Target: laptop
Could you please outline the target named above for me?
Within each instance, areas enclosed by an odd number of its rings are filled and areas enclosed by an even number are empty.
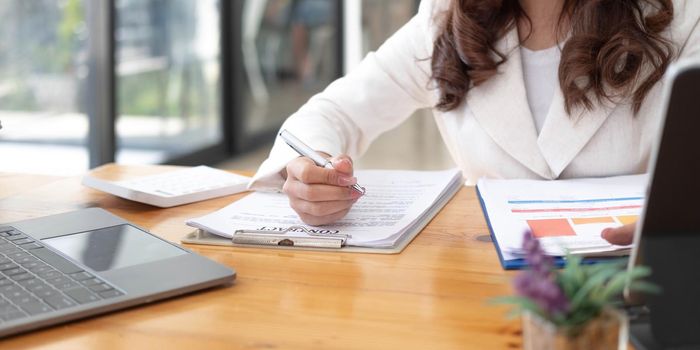
[[[632,342],[637,349],[700,349],[700,260],[700,104],[698,99],[700,91],[700,63],[673,66],[666,75],[665,108],[666,117],[657,140],[650,165],[650,179],[646,203],[635,234],[635,245],[630,258],[630,267],[640,263],[650,267],[652,271],[649,281],[661,287],[661,294],[644,295],[645,312],[643,317],[632,318],[630,326]]]
[[[6,336],[154,301],[231,282],[235,277],[235,271],[231,269],[153,235],[138,227],[102,209],[93,208],[0,225],[0,337]]]

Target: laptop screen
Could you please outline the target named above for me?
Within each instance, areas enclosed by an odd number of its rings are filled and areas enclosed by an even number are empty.
[[[697,270],[700,247],[700,167],[700,125],[698,97],[700,86],[700,67],[680,70],[673,75],[661,137],[658,141],[656,158],[652,165],[652,176],[641,226],[637,233],[637,246],[633,254],[633,263],[641,263],[650,267],[653,273],[648,280],[661,288],[661,293],[647,295],[646,304],[651,312],[650,329],[656,342],[663,345],[676,346],[693,344],[693,348],[700,346],[700,304],[697,299],[700,294],[700,275]]]

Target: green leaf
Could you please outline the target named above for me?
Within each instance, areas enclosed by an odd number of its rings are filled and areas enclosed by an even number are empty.
[[[577,267],[581,265],[583,259],[582,256],[578,255],[567,254],[566,257],[566,267]]]
[[[574,280],[566,276],[562,276],[560,275],[558,276],[557,277],[557,284],[561,287],[563,292],[567,298],[568,299],[570,299],[573,294],[575,293],[576,287],[577,286]]]
[[[625,274],[621,274],[614,277],[605,287],[602,291],[600,297],[601,300],[606,301],[612,298],[613,296],[621,294],[630,277]]]
[[[649,268],[642,266],[638,266],[631,270],[626,272],[622,272],[615,276],[605,287],[602,292],[601,296],[603,300],[608,300],[614,295],[620,294],[624,288],[626,284],[630,282],[650,275],[651,271]]]
[[[620,271],[614,266],[609,265],[604,269],[599,269],[595,275],[589,276],[588,280],[584,283],[582,287],[579,289],[571,300],[571,308],[576,309],[580,307],[580,305],[585,299],[594,289],[599,288],[609,279]]]
[[[564,268],[560,272],[557,276],[557,281],[563,290],[565,295],[570,298],[578,288],[576,287],[580,285],[580,283],[577,278],[579,275],[578,271],[582,260],[580,256],[567,255],[566,260],[566,264]]]
[[[633,279],[643,278],[646,277],[650,276],[652,272],[650,267],[646,266],[635,266],[634,268],[629,271],[629,273],[633,275]]]
[[[633,281],[630,285],[630,290],[650,294],[660,294],[662,291],[661,287],[657,285],[650,282],[644,281]]]
[[[592,319],[593,319],[599,315],[602,309],[602,306],[591,306],[580,310],[570,315],[566,322],[566,324],[572,327],[580,326],[585,324]]]
[[[574,256],[571,263],[573,267],[571,270],[574,281],[577,285],[581,285],[586,282],[585,281],[585,274],[583,270],[582,263],[582,257],[580,256]]]

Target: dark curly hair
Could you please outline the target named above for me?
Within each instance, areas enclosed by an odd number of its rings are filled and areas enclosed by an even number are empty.
[[[559,80],[568,113],[575,107],[593,108],[594,103],[617,96],[631,96],[635,113],[639,111],[641,105],[648,92],[663,75],[674,54],[672,45],[662,34],[674,17],[672,0],[565,0],[559,24],[567,23],[568,39],[563,47],[559,71]],[[441,19],[441,29],[435,41],[433,54],[431,58],[432,79],[437,85],[440,95],[436,108],[447,111],[457,108],[464,100],[470,88],[486,81],[496,74],[498,66],[507,60],[507,54],[496,49],[494,45],[522,20],[530,22],[517,0],[452,0],[450,7]]]

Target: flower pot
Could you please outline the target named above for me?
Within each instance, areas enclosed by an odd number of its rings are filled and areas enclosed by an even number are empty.
[[[535,314],[526,311],[523,315],[523,349],[528,350],[581,350],[588,349],[607,350],[628,349],[628,320],[626,314],[614,309],[605,309],[598,317],[575,329],[568,327],[559,327]]]

